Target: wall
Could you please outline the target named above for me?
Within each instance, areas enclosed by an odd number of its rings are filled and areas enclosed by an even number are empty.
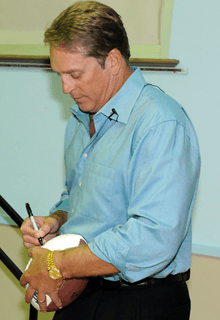
[[[29,202],[33,210],[34,214],[47,215],[50,208],[59,198],[63,187],[64,174],[63,161],[63,139],[66,122],[70,115],[69,108],[73,103],[69,97],[63,95],[60,80],[55,73],[35,70],[31,70],[9,69],[0,71],[0,91],[1,101],[0,136],[5,138],[0,140],[0,151],[3,156],[0,160],[2,164],[0,167],[0,174],[1,178],[0,183],[2,195],[24,219],[27,215],[25,208],[25,202]]]
[[[219,35],[219,1],[213,0],[208,2],[204,0],[185,1],[175,0],[174,5],[170,50],[170,58],[180,59],[182,67],[187,67],[189,71],[187,75],[143,73],[146,81],[156,84],[179,101],[184,107],[194,123],[199,138],[202,158],[202,168],[200,184],[196,203],[193,215],[193,252],[204,256],[193,255],[192,277],[189,283],[192,299],[192,315],[191,320],[215,320],[219,318],[218,302],[219,298],[219,285],[218,281],[219,259],[208,257],[213,256],[220,257],[220,235],[219,231],[220,219],[219,211],[220,203],[219,191],[220,171],[219,167],[220,159],[219,143],[220,129],[218,122],[220,114],[219,107],[219,94],[217,86],[219,82],[220,66],[218,58],[220,50]],[[0,187],[2,196],[24,217],[26,217],[24,205],[29,200],[35,214],[46,214],[51,206],[57,199],[63,187],[63,166],[62,153],[65,124],[69,115],[69,108],[72,102],[68,97],[63,97],[57,75],[42,71],[12,70],[0,70],[0,82],[1,110],[0,125],[1,147]],[[2,229],[8,227],[0,225],[0,238],[2,243],[3,237]],[[14,243],[14,239],[10,237],[8,241]]]
[[[43,41],[45,30],[59,13],[71,5],[74,1],[70,0],[46,0],[39,0],[34,3],[29,0],[10,0],[1,0],[0,5],[0,53],[8,55],[14,54],[27,55],[49,55],[49,48],[44,46]],[[138,7],[136,2],[132,0],[101,0],[104,4],[109,5],[121,15],[130,40],[131,52],[133,58],[168,58],[169,50],[169,46],[172,12],[173,0],[138,0]],[[130,15],[138,17],[138,23],[130,23]]]
[[[220,234],[219,230],[220,220],[219,210],[220,206],[219,188],[220,174],[219,164],[220,158],[219,140],[220,134],[219,118],[220,114],[219,105],[219,91],[218,87],[219,83],[220,65],[219,59],[220,43],[219,32],[220,34],[219,15],[219,0],[206,1],[194,0],[195,1],[186,0],[182,1],[176,0],[174,3],[174,10],[172,26],[170,49],[170,58],[180,59],[180,65],[188,68],[188,75],[146,74],[145,77],[147,81],[158,84],[164,90],[175,98],[183,105],[193,122],[199,138],[202,161],[202,168],[200,182],[197,199],[193,214],[193,252],[216,256],[220,257]]]

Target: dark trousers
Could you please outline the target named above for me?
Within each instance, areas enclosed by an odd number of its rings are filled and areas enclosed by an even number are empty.
[[[187,285],[184,281],[166,284],[154,284],[146,286],[144,285],[128,287],[122,287],[116,288],[109,285],[109,281],[102,281],[102,285],[97,284],[97,279],[91,279],[87,287],[81,295],[72,303],[68,306],[56,312],[53,320],[106,320],[189,320],[190,316],[190,300]]]

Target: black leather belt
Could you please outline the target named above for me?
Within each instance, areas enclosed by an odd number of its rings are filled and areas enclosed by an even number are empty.
[[[148,286],[158,284],[170,284],[176,282],[186,281],[189,280],[190,276],[190,269],[184,273],[180,273],[175,275],[168,275],[167,277],[163,278],[155,278],[149,277],[133,283],[130,283],[123,280],[114,282],[115,281],[109,281],[102,278],[99,279],[99,285],[100,287],[109,288],[131,287],[140,286]]]

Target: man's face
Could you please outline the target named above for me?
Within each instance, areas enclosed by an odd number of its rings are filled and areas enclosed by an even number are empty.
[[[107,64],[103,70],[97,60],[93,57],[87,57],[80,52],[74,52],[74,53],[62,48],[51,47],[50,53],[52,69],[60,75],[62,79],[63,91],[66,94],[70,94],[73,99],[77,102],[81,111],[90,113],[92,114],[98,112],[111,97],[115,94],[114,89],[114,78],[111,72],[111,68]]]

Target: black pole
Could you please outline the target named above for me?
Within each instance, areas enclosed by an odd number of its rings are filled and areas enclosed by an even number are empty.
[[[13,274],[19,281],[23,273],[21,271],[7,255],[0,247],[0,259]],[[19,214],[8,204],[4,198],[0,195],[0,205],[3,209],[12,219],[16,224],[20,227],[23,222],[23,220]],[[30,320],[37,320],[38,316],[38,311],[31,305],[30,304],[29,319]]]
[[[0,259],[19,281],[21,277],[22,276],[22,272],[21,271],[7,255],[0,247]],[[37,320],[38,316],[38,311],[31,305],[30,304],[29,320]]]
[[[8,204],[4,198],[0,195],[0,205],[4,210],[12,219],[16,224],[20,227],[23,222],[23,218]]]
[[[38,316],[38,311],[31,305],[30,305],[29,320],[37,320]]]
[[[21,277],[22,276],[22,272],[21,271],[7,255],[0,247],[0,259],[13,274],[19,281]]]

